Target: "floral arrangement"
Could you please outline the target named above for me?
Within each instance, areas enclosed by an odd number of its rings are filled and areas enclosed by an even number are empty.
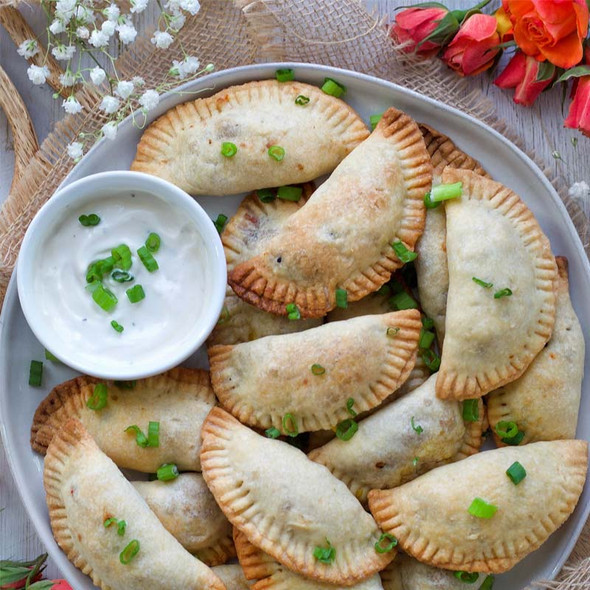
[[[514,103],[530,107],[542,91],[560,84],[567,84],[572,78],[571,101],[568,114],[564,122],[565,127],[577,129],[590,137],[590,42],[588,38],[589,8],[586,0],[502,0],[502,4],[491,14],[485,14],[480,11],[491,2],[487,0],[467,10],[449,10],[439,2],[429,2],[401,10],[390,29],[390,34],[401,46],[404,51],[426,58],[438,55],[440,59],[461,76],[471,76],[497,67],[503,51],[514,51],[512,58],[493,82],[502,89],[514,89]]]
[[[30,561],[14,561],[6,560],[0,561],[0,590],[7,589],[46,590],[73,590],[66,580],[49,580],[43,579],[43,571],[47,557],[46,553],[39,556],[34,560]]]
[[[35,84],[44,84],[51,73],[46,63],[50,53],[58,62],[62,62],[64,73],[58,78],[62,88],[53,95],[56,100],[65,94],[62,105],[67,114],[80,114],[84,108],[76,96],[76,92],[81,86],[92,85],[101,97],[100,108],[107,120],[97,134],[83,134],[68,146],[68,154],[77,162],[91,143],[103,137],[115,139],[119,122],[131,114],[135,125],[145,125],[146,114],[158,105],[161,93],[171,89],[177,85],[179,80],[189,80],[213,69],[212,63],[202,68],[197,57],[188,55],[183,51],[184,59],[172,61],[167,77],[156,88],[146,88],[145,82],[139,75],[129,80],[121,79],[117,71],[114,51],[115,43],[124,48],[133,43],[137,35],[135,18],[147,9],[150,0],[111,1],[95,0],[41,0],[41,6],[48,18],[47,40],[40,65],[30,65],[27,71],[29,79]],[[157,0],[161,10],[157,28],[150,40],[158,49],[167,50],[185,23],[187,15],[195,15],[200,7],[198,0],[167,0],[165,4]],[[29,60],[42,52],[39,39],[27,39],[18,47],[18,54]],[[123,7],[128,7],[129,13],[123,13]],[[144,118],[136,120],[137,114],[142,114]]]

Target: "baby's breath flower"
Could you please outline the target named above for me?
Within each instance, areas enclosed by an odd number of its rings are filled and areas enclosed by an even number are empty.
[[[74,159],[76,161],[80,159],[83,155],[83,144],[79,142],[71,142],[67,147],[67,152],[70,158]]]
[[[180,8],[188,12],[189,14],[194,15],[198,12],[200,8],[200,4],[198,0],[180,0]]]
[[[70,21],[74,14],[76,6],[77,0],[58,0],[55,6],[55,13],[56,17],[62,20],[66,23]]]
[[[64,87],[70,87],[74,85],[75,83],[75,75],[69,70],[67,70],[67,71],[59,76],[59,80],[61,85]]]
[[[90,71],[90,77],[93,83],[97,86],[101,84],[105,79],[106,75],[106,72],[101,68],[97,66]]]
[[[105,138],[111,140],[115,139],[117,134],[118,124],[112,121],[105,124],[102,128],[102,132]]]
[[[76,35],[79,39],[86,40],[90,37],[90,32],[88,28],[84,26],[81,26],[76,29]]]
[[[38,85],[45,83],[47,78],[50,74],[49,70],[47,66],[41,66],[31,65],[27,70],[27,74],[32,83]]]
[[[17,50],[18,54],[27,59],[32,57],[39,53],[39,47],[37,41],[33,39],[27,39],[20,44]]]
[[[52,49],[52,53],[57,60],[61,60],[68,61],[73,58],[77,48],[73,45],[66,46],[60,44]]]
[[[121,81],[116,85],[115,93],[119,96],[124,100],[127,100],[134,90],[134,86],[133,82],[127,81]]]
[[[184,26],[186,19],[185,15],[180,12],[174,12],[168,23],[171,30],[178,32]]]
[[[116,29],[116,25],[114,21],[107,20],[102,23],[101,27],[101,31],[110,37],[114,34]]]
[[[103,47],[108,45],[109,41],[109,37],[104,31],[100,31],[96,29],[92,31],[90,36],[89,43],[93,46],[98,48]]]
[[[133,13],[140,13],[144,11],[147,7],[149,0],[131,0],[131,5],[130,12]]]
[[[113,96],[108,95],[103,97],[100,105],[100,109],[104,111],[108,114],[112,114],[116,112],[119,108],[120,102],[117,98]]]
[[[119,7],[115,4],[113,3],[108,6],[103,12],[109,21],[117,21],[117,20],[120,15],[120,11]]]
[[[134,76],[132,79],[134,86],[141,86],[145,85],[145,80],[140,76]]]
[[[159,94],[157,91],[150,89],[143,93],[139,100],[140,105],[147,110],[151,110],[157,106],[160,99]]]
[[[196,72],[199,68],[200,64],[199,60],[195,57],[187,56],[183,63],[183,68],[186,75],[192,74]]]
[[[119,38],[123,44],[127,44],[132,43],[135,39],[137,35],[137,31],[133,25],[128,23],[125,23],[118,26],[117,30],[119,34]]]
[[[75,14],[77,21],[82,24],[88,24],[93,23],[96,19],[93,11],[89,8],[83,5],[79,5],[76,9]]]
[[[83,107],[79,102],[74,96],[70,96],[62,102],[62,106],[67,113],[72,114],[77,114],[82,111]]]
[[[56,19],[49,25],[49,30],[52,34],[56,35],[61,33],[65,31],[66,29],[65,22],[60,19]]]
[[[177,60],[173,60],[173,64],[171,68],[169,70],[169,74],[173,76],[178,77],[182,80],[185,76],[184,71],[182,66],[182,62],[181,62]]]
[[[155,44],[157,48],[166,49],[171,45],[173,41],[173,37],[167,32],[160,31],[156,31],[151,39],[152,44]]]

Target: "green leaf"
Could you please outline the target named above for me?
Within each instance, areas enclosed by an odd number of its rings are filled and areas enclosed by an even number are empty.
[[[541,82],[546,81],[550,79],[554,76],[556,69],[555,65],[547,61],[540,63],[536,79],[537,82]]]
[[[436,28],[416,46],[417,51],[424,43],[428,41],[442,45],[446,45],[459,29],[460,24],[453,12],[449,12],[440,20],[439,20]]]
[[[560,76],[556,80],[554,84],[555,85],[561,82],[565,82],[571,78],[577,78],[590,75],[590,65],[582,65],[572,68],[568,69]]]
[[[423,2],[425,3],[420,3],[412,5],[395,7],[395,10],[403,10],[411,8],[432,8],[434,7],[446,9],[448,8],[443,4],[438,2]]]

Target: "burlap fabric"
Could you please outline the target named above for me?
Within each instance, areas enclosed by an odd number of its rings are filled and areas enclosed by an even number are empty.
[[[118,69],[124,80],[138,74],[144,77],[149,85],[156,85],[163,80],[172,59],[181,57],[180,43],[188,54],[198,56],[202,64],[213,63],[217,70],[264,61],[297,61],[324,64],[359,71],[392,81],[451,105],[478,118],[516,141],[504,124],[497,119],[493,105],[478,91],[469,91],[464,81],[448,71],[437,61],[417,63],[395,49],[388,38],[383,23],[368,13],[358,0],[201,0],[202,8],[187,24],[169,51],[157,51],[147,39],[140,39],[118,61]],[[84,106],[83,114],[68,117],[58,125],[14,183],[9,197],[0,213],[0,301],[2,301],[25,230],[37,210],[52,194],[74,165],[66,153],[66,146],[81,132],[96,132],[105,121],[97,107],[99,95],[82,88],[77,97]],[[533,587],[566,590],[590,589],[590,527],[587,523],[582,536],[561,575],[555,582],[537,582]],[[562,198],[580,235],[586,251],[590,256],[590,230],[588,222],[580,209],[567,195],[567,189],[562,178],[551,173],[546,163],[537,161]],[[523,148],[535,159],[532,145]]]

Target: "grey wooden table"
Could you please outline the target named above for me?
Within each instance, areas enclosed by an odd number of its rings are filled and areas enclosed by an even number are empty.
[[[513,104],[511,92],[501,90],[492,84],[493,77],[484,74],[470,80],[471,87],[480,89],[494,104],[501,118],[505,119],[514,133],[519,137],[528,150],[543,158],[564,177],[568,185],[584,180],[590,185],[590,140],[575,131],[563,128],[564,113],[561,106],[561,93],[558,89],[543,94],[532,108],[524,108]],[[34,527],[25,511],[15,486],[2,448],[0,448],[0,559],[31,559],[45,550],[37,536]],[[56,122],[63,117],[61,101],[52,100],[52,90],[48,87],[34,86],[27,78],[25,61],[17,54],[16,47],[0,26],[0,63],[16,86],[30,113],[40,142],[46,137]],[[0,110],[0,203],[5,199],[9,189],[14,161],[12,138],[4,115]],[[413,4],[416,0],[364,0],[365,5],[380,15],[394,15],[394,7]],[[30,6],[23,6],[22,11],[38,33],[44,28],[44,17],[40,9]],[[60,577],[60,573],[50,560],[46,574],[51,577]],[[465,8],[467,4],[459,0],[447,0],[446,4],[452,8]],[[145,21],[153,21],[153,8],[151,14],[146,15]],[[557,151],[562,159],[556,159],[551,155]]]

